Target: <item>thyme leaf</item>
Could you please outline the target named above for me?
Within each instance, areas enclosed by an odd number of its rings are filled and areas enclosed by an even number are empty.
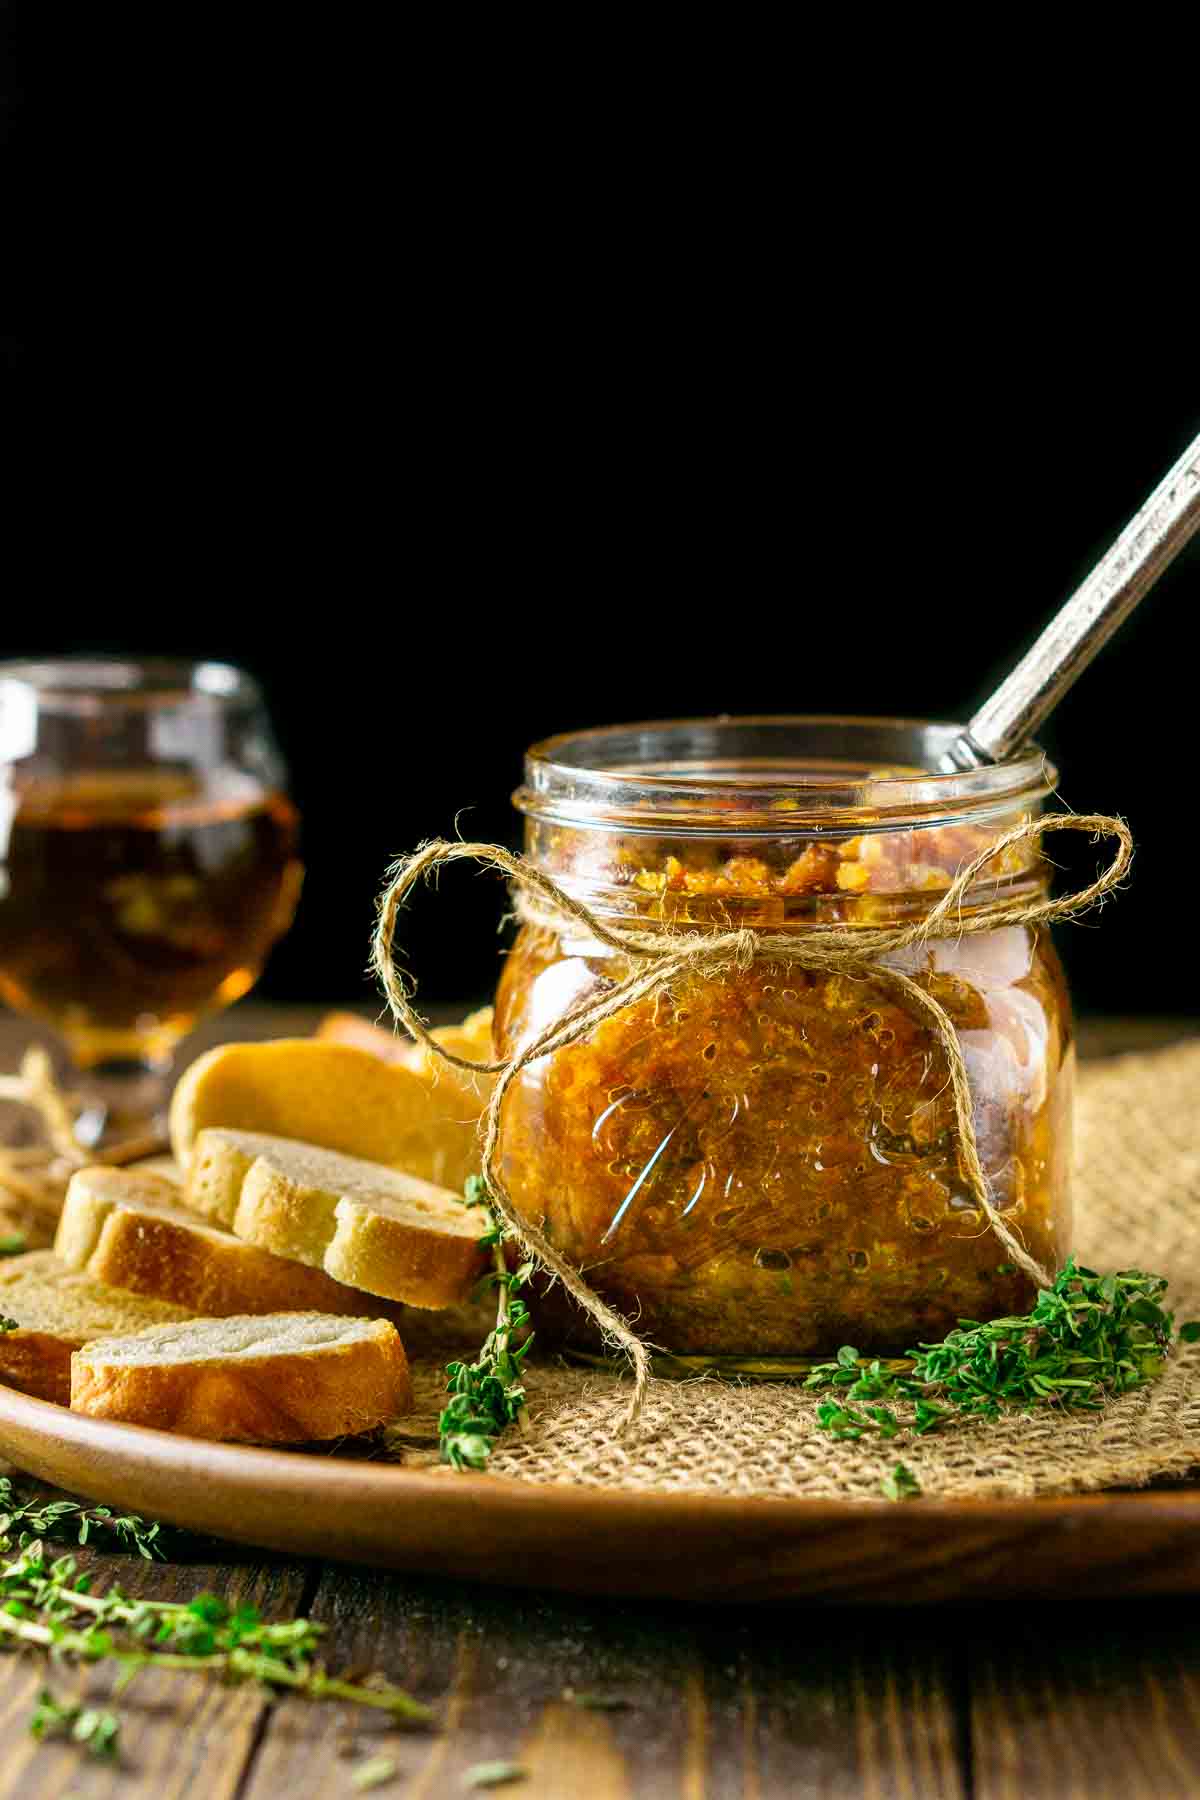
[[[474,1764],[464,1772],[462,1785],[465,1790],[471,1791],[491,1788],[526,1779],[527,1771],[516,1763],[505,1761],[491,1761]]]
[[[529,1325],[529,1312],[518,1294],[534,1271],[530,1261],[510,1272],[504,1251],[507,1229],[488,1201],[486,1186],[481,1177],[473,1176],[466,1181],[463,1204],[483,1210],[489,1223],[478,1241],[480,1248],[491,1252],[493,1267],[487,1280],[497,1291],[497,1322],[474,1363],[452,1362],[446,1366],[448,1401],[438,1418],[441,1458],[458,1471],[485,1468],[496,1439],[514,1421],[527,1430],[522,1365],[533,1340],[531,1334],[516,1346],[512,1338]]]
[[[398,1764],[390,1757],[380,1755],[368,1759],[359,1764],[350,1775],[350,1786],[357,1791],[365,1791],[383,1785],[394,1778],[398,1770]]]
[[[632,1702],[625,1697],[586,1692],[579,1692],[570,1687],[562,1689],[562,1699],[564,1703],[572,1704],[580,1709],[598,1711],[623,1711],[631,1708]]]
[[[112,1760],[117,1757],[120,1720],[113,1713],[73,1703],[64,1704],[57,1701],[49,1688],[42,1687],[28,1726],[32,1735],[40,1740],[49,1736],[64,1735],[88,1750],[95,1757]]]
[[[890,1474],[885,1476],[881,1484],[881,1491],[886,1499],[897,1501],[918,1497],[922,1491],[918,1480],[905,1464],[898,1462]]]

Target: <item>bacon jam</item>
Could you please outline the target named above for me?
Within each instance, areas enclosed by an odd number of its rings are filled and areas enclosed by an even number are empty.
[[[929,1024],[878,974],[808,971],[790,962],[760,961],[715,979],[693,975],[603,1021],[589,1036],[530,1065],[507,1098],[501,1145],[503,1175],[516,1204],[651,1343],[678,1354],[779,1357],[825,1355],[845,1343],[887,1354],[942,1337],[960,1318],[986,1319],[1024,1310],[1033,1296],[980,1214],[960,1170],[945,1056]],[[929,907],[961,866],[1014,821],[1002,821],[762,840],[571,829],[533,818],[527,847],[538,863],[590,905],[626,927],[749,925],[779,931],[905,922]],[[970,1076],[978,1147],[995,1202],[1039,1261],[1054,1267],[1067,1245],[1072,1055],[1070,1013],[1058,959],[1045,932],[1011,926],[967,936],[935,938],[890,959],[941,1002],[957,1030]],[[497,1049],[504,1055],[582,998],[625,976],[629,962],[595,942],[536,924],[523,926],[504,969],[496,1004]],[[1040,891],[1044,871],[1025,845],[993,864],[986,899]],[[582,1316],[572,1308],[556,1327],[585,1343]]]

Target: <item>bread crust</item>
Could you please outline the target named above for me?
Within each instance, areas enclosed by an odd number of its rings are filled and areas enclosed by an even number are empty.
[[[104,1340],[83,1347],[71,1357],[71,1409],[96,1417],[118,1420],[220,1441],[290,1443],[328,1440],[369,1430],[411,1409],[412,1390],[406,1355],[393,1325],[375,1320],[367,1333],[351,1341],[222,1359],[220,1352],[176,1361],[106,1362]]]
[[[19,1328],[0,1334],[0,1382],[35,1397],[65,1406],[69,1405],[71,1382],[71,1355],[80,1342],[35,1329]]]

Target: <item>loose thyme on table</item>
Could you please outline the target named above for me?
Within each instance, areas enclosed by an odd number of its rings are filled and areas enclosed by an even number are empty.
[[[385,1712],[397,1724],[429,1724],[432,1710],[377,1675],[357,1682],[330,1676],[316,1658],[325,1626],[306,1617],[270,1622],[251,1606],[231,1606],[218,1596],[202,1592],[186,1602],[135,1599],[115,1585],[97,1594],[71,1555],[50,1559],[43,1538],[72,1536],[139,1550],[147,1558],[157,1553],[158,1525],[133,1516],[122,1517],[64,1502],[44,1503],[18,1496],[5,1480],[4,1549],[11,1553],[14,1532],[21,1544],[17,1554],[0,1567],[0,1649],[42,1655],[55,1670],[67,1664],[106,1664],[118,1670],[114,1701],[144,1668],[195,1674],[224,1683],[250,1683],[317,1701],[332,1701]],[[96,1756],[113,1757],[118,1753],[119,1715],[58,1698],[43,1686],[28,1727],[35,1736],[64,1736]],[[43,1534],[30,1540],[30,1525]]]
[[[835,1361],[815,1366],[805,1384],[808,1388],[838,1390],[837,1397],[823,1400],[818,1407],[817,1426],[839,1440],[893,1439],[905,1428],[920,1436],[937,1430],[956,1413],[995,1419],[1006,1409],[1029,1411],[1038,1406],[1095,1410],[1110,1398],[1146,1384],[1158,1375],[1175,1338],[1173,1315],[1159,1304],[1168,1284],[1165,1278],[1133,1269],[1100,1276],[1070,1259],[1028,1314],[981,1323],[965,1320],[941,1342],[909,1351],[912,1367],[904,1371],[860,1358],[854,1346],[842,1346]],[[920,1490],[911,1472],[900,1463],[882,1485],[889,1498],[909,1497]],[[1182,1342],[1200,1342],[1200,1322],[1183,1324],[1177,1335]],[[895,1405],[912,1403],[912,1416],[898,1417]]]
[[[110,1508],[66,1500],[47,1501],[18,1495],[9,1477],[0,1477],[0,1554],[17,1549],[24,1551],[32,1542],[61,1541],[138,1553],[144,1560],[166,1560],[160,1540],[161,1526],[135,1515],[114,1514]],[[12,1322],[0,1321],[0,1329]]]

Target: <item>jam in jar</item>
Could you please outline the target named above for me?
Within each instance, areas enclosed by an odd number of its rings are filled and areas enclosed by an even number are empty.
[[[886,1354],[941,1337],[962,1318],[985,1319],[1027,1309],[1033,1294],[978,1210],[960,1167],[945,1055],[930,1022],[869,965],[835,973],[757,957],[746,970],[687,974],[523,1070],[504,1104],[500,1170],[515,1204],[650,1343],[677,1354],[767,1358],[827,1355],[844,1343]],[[971,773],[936,774],[939,754],[960,728],[895,720],[768,717],[624,726],[552,739],[531,749],[516,803],[526,816],[526,855],[598,917],[623,929],[687,932],[748,927],[775,935],[909,923],[930,909],[966,862],[1040,808],[1056,777],[1037,750]],[[1044,929],[1009,925],[960,937],[939,935],[886,958],[937,998],[957,1029],[970,1081],[978,1149],[994,1203],[1042,1266],[1055,1267],[1068,1247],[1072,1028],[1059,960]],[[524,924],[502,973],[496,1008],[497,1053],[506,1056],[580,1000],[625,977],[630,962],[572,925]],[[1002,852],[965,898],[966,910],[1042,896],[1047,869],[1029,840]],[[550,1308],[559,1335],[590,1342],[582,1313]]]

